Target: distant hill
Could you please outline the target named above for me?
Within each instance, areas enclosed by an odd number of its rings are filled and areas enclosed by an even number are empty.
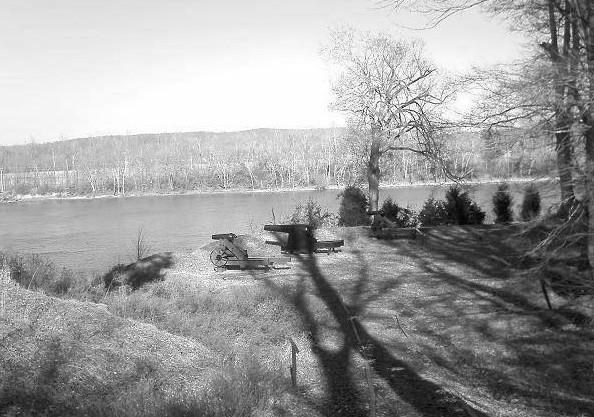
[[[227,132],[210,132],[206,131],[163,133],[149,133],[129,135],[119,135],[97,136],[42,143],[32,143],[21,145],[0,146],[0,167],[8,171],[16,172],[40,170],[63,170],[72,168],[71,157],[89,152],[96,152],[96,157],[100,159],[105,147],[120,149],[149,149],[157,155],[168,153],[164,150],[172,146],[191,147],[200,147],[205,152],[222,153],[231,152],[238,148],[249,146],[266,147],[281,143],[288,140],[296,140],[305,141],[313,146],[318,145],[321,141],[330,137],[339,137],[343,135],[345,128],[283,129],[260,128],[250,130]]]
[[[341,183],[346,175],[356,175],[354,170],[346,171],[346,156],[339,144],[344,133],[344,128],[325,128],[321,129],[258,129],[234,132],[186,132],[88,137],[55,142],[0,147],[0,168],[4,171],[0,189],[14,194],[45,194],[49,193],[84,194],[124,194],[130,192],[160,192],[240,188],[288,188]]]
[[[162,193],[220,189],[266,189],[341,186],[365,181],[365,167],[360,151],[354,153],[344,128],[322,128],[318,129],[260,129],[232,132],[188,132],[101,136],[46,143],[0,147],[0,194],[38,194],[83,195],[143,193],[153,192]],[[456,172],[472,171],[473,179],[535,176],[549,173],[555,167],[553,154],[540,140],[532,140],[514,132],[496,136],[483,135],[479,132],[462,131],[448,135],[445,140],[452,169]],[[382,183],[437,181],[444,180],[443,173],[420,155],[408,152],[397,152],[384,155],[381,161]]]

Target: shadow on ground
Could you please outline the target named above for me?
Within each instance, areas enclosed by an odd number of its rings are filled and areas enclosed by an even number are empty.
[[[389,415],[387,410],[403,415],[439,416],[536,415],[589,415],[594,408],[594,380],[592,376],[594,337],[591,330],[575,327],[562,311],[550,311],[533,296],[528,296],[513,267],[519,258],[508,239],[516,232],[512,229],[485,227],[452,227],[427,231],[425,237],[417,241],[383,241],[362,237],[356,244],[365,246],[365,255],[354,249],[342,260],[349,265],[321,263],[315,256],[301,256],[296,259],[302,271],[296,286],[279,285],[272,280],[266,281],[297,310],[310,336],[310,348],[318,359],[325,381],[324,397],[316,400],[302,393],[324,415],[369,415],[372,408],[379,410],[378,415]],[[372,371],[372,383],[366,385],[354,371],[356,358]],[[324,313],[313,307],[312,298],[321,303]],[[367,392],[370,384],[374,395]]]
[[[407,358],[398,356],[381,341],[371,334],[361,320],[361,316],[371,302],[388,289],[393,289],[397,283],[379,282],[380,286],[370,278],[370,270],[360,252],[354,252],[351,267],[357,267],[356,279],[350,281],[350,287],[335,286],[323,271],[314,255],[299,255],[296,259],[302,270],[301,277],[292,291],[268,280],[268,285],[278,291],[299,313],[310,336],[311,350],[318,358],[325,381],[325,398],[316,408],[324,415],[339,415],[360,416],[369,415],[374,402],[367,394],[361,392],[360,384],[355,383],[353,375],[353,354],[359,355],[373,373],[383,381],[413,414],[427,416],[487,416],[467,401],[433,381],[422,376],[407,362]],[[307,298],[307,292],[315,294],[330,315],[332,324],[325,320],[323,315],[316,315]],[[334,337],[335,343],[329,345],[325,339],[327,327],[332,327],[338,337]]]
[[[591,328],[576,326],[576,313],[565,309],[549,310],[538,290],[539,277],[530,277],[514,267],[522,263],[513,243],[518,234],[518,229],[493,226],[476,227],[453,227],[428,230],[425,237],[418,242],[387,241],[382,244],[414,261],[415,265],[426,275],[426,286],[440,289],[433,292],[433,297],[418,297],[413,304],[416,310],[437,318],[442,326],[420,325],[417,329],[425,338],[424,350],[433,361],[461,378],[475,381],[496,401],[506,401],[536,409],[540,415],[592,415],[594,408],[594,377],[592,371],[594,360],[594,335]],[[577,323],[588,322],[582,317],[578,317]]]

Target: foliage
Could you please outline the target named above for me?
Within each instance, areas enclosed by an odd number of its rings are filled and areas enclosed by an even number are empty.
[[[497,190],[493,196],[492,200],[493,204],[493,211],[496,217],[495,223],[510,223],[513,219],[513,215],[512,206],[513,200],[510,193],[508,184],[504,183],[498,186]]]
[[[295,207],[294,211],[290,217],[288,222],[295,224],[308,224],[314,229],[316,229],[325,226],[329,226],[333,224],[334,216],[326,210],[323,211],[319,203],[310,199],[304,204],[300,203]]]
[[[467,192],[463,192],[461,188],[457,186],[453,186],[445,193],[446,201],[437,200],[430,198],[426,201],[419,215],[419,221],[425,226],[430,226],[450,224],[462,225],[473,224],[482,224],[486,215],[481,209],[476,202],[472,201]]]
[[[394,224],[399,227],[416,227],[419,221],[418,216],[413,210],[406,208],[400,207],[397,203],[393,202],[391,198],[387,198],[384,202],[382,206],[381,211],[384,217]]]
[[[367,215],[368,203],[367,198],[362,190],[355,186],[348,186],[338,195],[341,200],[339,210],[338,226],[351,226],[368,225],[370,221],[368,214]]]
[[[118,264],[111,268],[103,277],[104,287],[108,290],[123,286],[127,286],[134,290],[136,290],[147,283],[164,280],[164,269],[170,268],[173,264],[173,257],[171,253],[165,253],[152,255],[127,265],[122,264]]]
[[[49,294],[59,296],[64,295],[75,288],[79,283],[75,278],[74,272],[66,268],[59,269],[48,259],[36,254],[24,256],[18,255],[11,255],[0,251],[0,266],[6,265],[10,273],[10,278],[24,288],[35,290],[41,290]]]
[[[521,217],[523,221],[527,221],[531,220],[535,218],[540,214],[541,208],[541,199],[540,194],[538,190],[534,184],[530,184],[525,188],[524,192],[521,210]]]
[[[463,192],[459,186],[452,186],[446,193],[446,208],[449,220],[451,224],[465,225],[470,224],[483,224],[486,215],[484,211],[482,211],[478,204],[471,199],[467,192]]]
[[[419,214],[418,218],[420,223],[424,226],[433,226],[447,224],[449,218],[445,202],[441,200],[435,200],[434,198],[430,197],[425,203]]]

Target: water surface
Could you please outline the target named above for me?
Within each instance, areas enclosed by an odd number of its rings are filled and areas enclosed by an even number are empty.
[[[271,223],[273,210],[278,223],[287,217],[298,203],[313,199],[330,212],[337,212],[339,204],[336,190],[318,191],[265,192],[247,193],[212,193],[204,194],[91,199],[26,201],[13,204],[0,204],[0,250],[22,253],[36,253],[47,256],[58,265],[85,272],[104,271],[116,263],[133,261],[136,237],[139,229],[143,229],[148,244],[153,252],[166,251],[181,252],[192,251],[208,243],[212,234],[231,232],[239,234],[262,230],[264,224]],[[418,210],[430,195],[441,199],[447,187],[431,186],[413,186],[381,189],[380,202],[389,196],[396,202]],[[491,198],[496,189],[496,184],[484,184],[469,187],[472,196],[487,213],[487,222],[493,222]],[[556,187],[548,184],[540,184],[543,205],[547,206],[559,196]],[[525,184],[512,184],[516,207],[521,201],[521,191]]]

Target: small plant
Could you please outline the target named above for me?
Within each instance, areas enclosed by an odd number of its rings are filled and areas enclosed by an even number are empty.
[[[418,220],[418,215],[414,211],[407,208],[400,207],[397,203],[393,202],[391,198],[387,198],[384,202],[382,206],[381,211],[384,217],[399,227],[416,227]]]
[[[474,201],[469,197],[468,192],[464,192],[457,186],[452,186],[446,193],[446,201],[437,200],[430,198],[426,201],[419,215],[419,221],[425,226],[429,226],[453,224],[461,225],[476,224],[482,224],[486,215]]]
[[[164,269],[170,268],[173,264],[173,257],[170,252],[162,254],[156,254],[139,260],[128,265],[121,264],[117,264],[103,276],[104,287],[108,291],[124,285],[130,287],[133,291],[150,282],[163,281],[165,277],[165,273]]]
[[[521,217],[523,221],[529,221],[535,218],[540,214],[541,206],[541,198],[538,190],[534,184],[530,184],[525,188],[521,210]]]
[[[445,202],[440,200],[436,200],[431,197],[424,203],[424,205],[418,216],[419,222],[424,226],[434,226],[439,225],[448,224],[448,214]]]
[[[72,270],[65,268],[59,271],[53,263],[48,259],[42,256],[35,254],[25,256],[21,256],[17,254],[11,255],[0,252],[0,265],[4,265],[9,272],[9,278],[24,288],[32,290],[42,290],[51,295],[60,296],[64,295],[79,285]]]
[[[141,226],[138,230],[136,240],[135,250],[136,260],[139,260],[147,256],[151,249],[146,240],[144,232],[144,228]]]
[[[339,194],[339,198],[342,198],[340,203],[338,225],[341,226],[351,226],[368,225],[370,221],[369,217],[367,213],[368,203],[366,196],[361,189],[355,186],[347,186],[344,191]]]
[[[308,224],[314,229],[324,226],[328,226],[332,224],[333,215],[326,210],[322,211],[320,204],[310,199],[304,204],[299,203],[296,207],[289,220],[290,223],[297,224]]]
[[[71,289],[75,287],[76,282],[73,271],[63,267],[60,273],[53,282],[49,285],[49,289],[52,294],[61,295],[65,294]]]
[[[493,204],[493,211],[496,217],[495,223],[508,223],[512,221],[513,217],[512,206],[513,200],[510,193],[508,184],[504,183],[498,186],[497,190],[493,196],[492,200]]]

